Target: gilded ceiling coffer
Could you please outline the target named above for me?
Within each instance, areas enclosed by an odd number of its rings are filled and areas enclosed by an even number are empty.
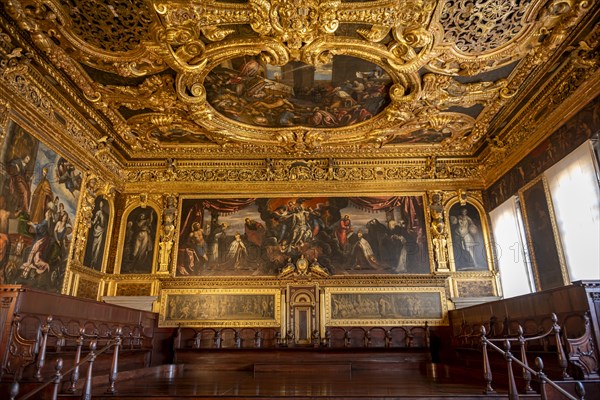
[[[66,3],[55,0],[9,0],[3,5],[8,14],[57,68],[67,73],[100,115],[109,120],[112,126],[108,140],[98,141],[98,152],[110,145],[122,150],[126,158],[187,158],[199,155],[245,155],[253,153],[262,158],[293,154],[330,156],[338,154],[469,157],[492,143],[487,140],[495,115],[517,102],[524,85],[572,37],[572,28],[593,17],[594,2],[572,0],[515,2],[443,0],[353,2],[308,0],[272,0],[180,2],[172,1],[113,0],[101,3],[85,0]],[[593,51],[597,43],[589,43],[583,51]],[[496,141],[513,142],[496,136]]]

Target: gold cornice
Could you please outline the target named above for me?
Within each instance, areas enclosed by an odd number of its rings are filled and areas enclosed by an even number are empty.
[[[352,286],[381,287],[412,286],[416,287],[427,286],[444,287],[447,285],[448,275],[413,275],[391,276],[362,275],[360,276],[332,276],[325,278],[317,278],[313,277],[309,278],[281,279],[276,277],[256,278],[252,280],[244,279],[237,277],[201,278],[171,278],[161,279],[161,289],[181,288],[224,287],[284,287],[288,284],[308,283],[323,286]],[[488,275],[482,274],[477,275],[483,277]]]
[[[142,162],[127,171],[126,191],[133,193],[145,189],[149,183],[159,183],[164,190],[180,193],[235,192],[239,193],[276,192],[288,193],[291,191],[304,192],[312,190],[328,190],[339,192],[356,189],[369,193],[374,192],[423,189],[448,189],[465,188],[478,189],[484,187],[479,165],[471,159],[448,159],[422,158],[418,159],[375,160],[302,159],[252,160],[223,162],[213,161],[178,161],[175,166],[169,166],[164,163],[154,162]],[[239,184],[240,180],[244,182],[243,188]]]

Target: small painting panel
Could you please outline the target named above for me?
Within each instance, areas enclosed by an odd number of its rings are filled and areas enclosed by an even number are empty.
[[[479,211],[474,205],[467,203],[463,205],[456,203],[449,209],[449,217],[451,233],[454,266],[456,271],[488,270],[487,254],[482,227],[482,223]]]
[[[312,263],[316,260],[333,274],[353,275],[358,274],[425,274],[430,272],[430,262],[425,229],[425,220],[422,196],[393,196],[389,197],[307,197],[240,199],[183,199],[181,207],[176,269],[176,276],[199,275],[203,276],[244,275],[261,276],[276,275],[281,272],[290,259],[295,260],[303,256]]]
[[[120,273],[125,274],[133,273],[137,274],[150,274],[153,270],[153,262],[156,249],[157,216],[157,212],[152,207],[142,207],[140,206],[131,211],[128,216],[124,234],[123,248]]]
[[[558,232],[555,222],[551,200],[544,179],[540,177],[522,190],[519,194],[520,196],[531,260],[538,290],[544,290],[562,286],[568,283],[568,279]]]
[[[430,324],[442,324],[447,312],[444,290],[439,288],[408,288],[396,289],[366,288],[327,288],[326,293],[326,324],[332,326],[355,325],[389,325],[412,324],[423,324],[425,320]]]
[[[276,289],[210,289],[200,290],[194,289],[184,290],[166,290],[162,291],[160,318],[161,326],[233,327],[244,326],[278,327],[280,323],[280,291]]]
[[[495,295],[493,282],[489,280],[460,280],[456,282],[456,291],[458,297],[490,297]]]
[[[0,152],[2,166],[0,174],[0,281],[9,284],[21,284],[52,292],[61,292],[68,256],[72,240],[72,230],[83,174],[70,162],[39,141],[16,123],[10,122]]]
[[[228,60],[211,71],[205,81],[208,102],[219,112],[230,119],[251,125],[270,127],[284,127],[303,126],[328,128],[345,127],[366,121],[383,111],[389,102],[388,92],[392,82],[388,74],[380,67],[367,61],[348,56],[336,55],[329,64],[314,66],[295,61],[282,66],[267,65],[258,57],[245,57]]]
[[[110,210],[108,202],[104,196],[98,196],[95,200],[92,214],[91,225],[88,231],[88,233],[84,258],[84,265],[101,272],[104,258],[103,256],[108,232],[108,226],[110,215]]]

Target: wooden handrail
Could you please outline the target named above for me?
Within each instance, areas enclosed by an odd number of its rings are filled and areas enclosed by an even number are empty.
[[[545,384],[550,384],[556,390],[570,400],[580,400],[584,399],[585,393],[581,382],[576,382],[576,388],[579,398],[574,397],[563,389],[553,381],[546,377],[543,371],[543,363],[540,357],[536,357],[536,364],[538,367],[538,371],[534,370],[514,356],[510,351],[510,340],[506,339],[504,341],[506,351],[502,350],[486,337],[486,331],[484,326],[481,326],[481,341],[483,349],[484,365],[484,378],[486,381],[486,390],[491,387],[492,378],[487,353],[488,346],[506,358],[507,364],[509,380],[509,399],[518,399],[518,394],[515,381],[512,372],[512,363],[513,361],[532,374],[537,377],[540,382],[540,388],[542,399],[545,399]]]
[[[121,342],[115,339],[108,342],[100,351],[96,352],[97,341],[93,340],[90,344],[90,353],[82,360],[64,373],[60,373],[64,361],[61,358],[57,359],[56,367],[56,373],[51,378],[35,389],[17,400],[25,400],[30,398],[48,386],[53,383],[58,386],[61,381],[56,382],[60,374],[60,379],[70,373],[83,364],[87,362],[89,363],[88,374],[82,397],[83,399],[85,394],[89,392],[91,397],[91,376],[92,364],[96,357],[110,349],[113,346]],[[15,400],[19,390],[19,386],[18,382],[14,382],[10,390],[11,395],[10,400]],[[54,389],[57,396],[57,387]],[[53,400],[57,398],[54,396]]]

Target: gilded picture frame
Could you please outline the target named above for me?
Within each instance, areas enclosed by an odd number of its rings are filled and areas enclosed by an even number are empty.
[[[163,289],[161,293],[159,327],[211,327],[215,328],[236,327],[270,327],[281,328],[281,292],[279,288],[256,288],[254,289]]]
[[[557,227],[552,200],[545,175],[541,175],[518,191],[529,252],[531,265],[537,290],[545,290],[569,284],[569,278],[559,232]]]
[[[105,193],[99,193],[94,199],[94,208],[93,208],[90,222],[91,226],[89,227],[82,259],[82,265],[95,271],[106,272],[106,266],[108,259],[107,254],[109,251],[111,238],[113,231],[115,213],[114,204],[111,198],[107,197]],[[103,223],[105,227],[103,237],[100,244],[96,244],[97,236],[93,233],[97,232],[96,227]],[[98,264],[93,261],[98,255],[100,259]],[[105,221],[101,222],[103,217]]]
[[[447,311],[446,292],[445,288],[435,287],[392,287],[386,288],[364,287],[327,287],[325,291],[325,326],[354,326],[367,325],[386,326],[409,325],[424,325],[437,326],[447,324]]]
[[[357,198],[354,193],[345,193],[332,196],[321,194],[299,196],[295,195],[272,197],[263,194],[253,198],[245,198],[183,195],[178,199],[179,229],[172,254],[174,274],[176,278],[234,276],[277,276],[290,258],[295,259],[302,254],[311,262],[316,259],[324,266],[333,268],[331,275],[397,275],[412,274],[427,275],[433,271],[433,262],[428,225],[429,212],[423,192],[408,192],[395,195],[363,196],[359,198],[391,204],[372,210],[365,210],[372,205],[355,206],[350,199]],[[316,240],[316,228],[312,228],[313,237],[298,239],[296,243],[305,245],[301,250],[293,247],[292,227],[288,229],[289,238],[276,237],[279,233],[269,236],[275,230],[264,215],[272,215],[285,207],[290,208],[290,203],[306,211],[318,211],[320,205],[335,215],[331,220],[320,226],[320,233],[329,232],[329,238]],[[238,234],[245,245],[247,264],[235,265],[231,249]],[[338,251],[336,244],[341,243],[337,230],[346,216],[350,219],[352,237],[347,236],[347,247]],[[369,257],[359,255],[356,244],[362,238],[370,243]],[[385,231],[386,238],[395,243],[403,243],[404,253],[399,246],[385,246],[382,240],[371,239],[377,234]],[[208,207],[215,207],[215,203],[221,203],[230,208],[216,219]],[[225,245],[216,245],[216,237],[225,231]],[[404,240],[403,234],[410,231],[413,239]],[[284,210],[288,215],[277,215],[281,220],[295,213]],[[332,253],[324,254],[322,248],[333,249]],[[261,254],[262,259],[257,262],[254,254]],[[286,239],[289,245],[284,250],[282,245]],[[196,215],[203,215],[199,220],[193,220]],[[249,204],[237,205],[245,201]]]
[[[115,269],[115,274],[136,275],[147,275],[155,273],[157,268],[157,261],[159,246],[159,229],[161,222],[161,213],[158,211],[162,208],[153,201],[143,201],[135,201],[126,208],[121,221],[119,232],[120,241],[117,250],[117,255]],[[123,268],[124,264],[124,260],[127,255],[126,247],[128,240],[128,223],[132,222],[129,218],[138,218],[142,215],[152,215],[150,241],[152,244],[152,249],[147,261],[150,265],[149,269],[142,271],[135,271],[137,270],[128,271]]]
[[[491,270],[493,266],[493,258],[489,239],[490,233],[485,211],[480,203],[474,200],[462,201],[456,196],[446,204],[445,209],[449,240],[448,249],[450,269],[454,272],[478,272]]]
[[[0,275],[4,276],[4,284],[19,284],[49,292],[62,293],[67,285],[72,252],[75,240],[74,229],[77,225],[77,212],[81,197],[82,183],[85,179],[85,172],[61,152],[39,138],[40,131],[23,120],[6,118],[0,143],[0,161],[3,165],[0,177],[0,212],[3,220],[0,235]]]

